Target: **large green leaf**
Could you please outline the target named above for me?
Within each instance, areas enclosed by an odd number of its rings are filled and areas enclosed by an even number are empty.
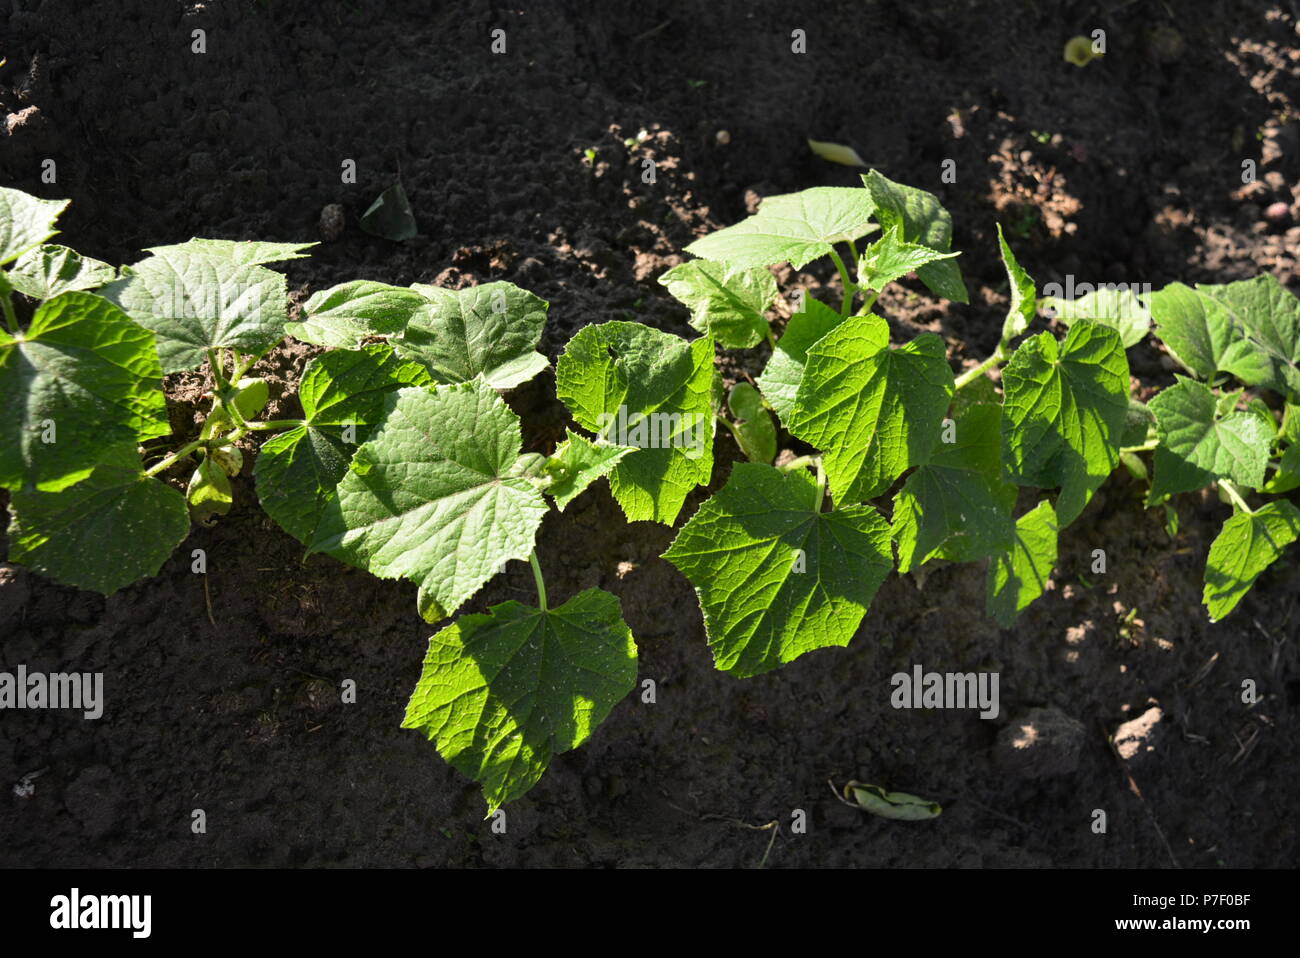
[[[1125,348],[1130,348],[1145,338],[1151,327],[1151,315],[1149,310],[1130,289],[1111,285],[1092,290],[1073,300],[1068,300],[1058,297],[1044,297],[1041,305],[1054,313],[1055,317],[1067,325],[1079,320],[1086,320],[1114,328],[1120,335]]]
[[[193,238],[182,243],[148,248],[145,252],[172,257],[204,256],[217,262],[235,266],[264,264],[305,258],[311,255],[303,251],[320,244],[316,242],[288,243]]]
[[[714,423],[711,401],[714,348],[711,336],[689,342],[637,323],[611,322],[583,328],[569,343],[557,364],[557,396],[567,405],[578,424],[617,445],[638,447],[616,464],[610,475],[611,490],[630,521],[651,520],[672,524],[692,487],[708,483],[712,472]]]
[[[56,492],[14,492],[10,501],[12,516],[9,531],[9,559],[49,578],[68,585],[109,594],[141,578],[152,576],[187,534],[190,526],[185,499],[179,492],[156,479],[144,475],[133,443],[113,445],[85,480]]]
[[[970,561],[1010,549],[1015,525],[1010,515],[1016,499],[1016,489],[1002,478],[1001,443],[1001,406],[982,402],[969,406],[954,418],[949,429],[936,429],[936,440],[927,459],[910,475],[894,501],[892,535],[898,545],[900,572],[909,572],[943,550],[945,557]]]
[[[764,370],[757,380],[764,397],[787,427],[807,361],[807,352],[810,347],[846,319],[836,310],[813,298],[807,296],[801,310],[792,316]]]
[[[203,363],[209,348],[223,347],[258,356],[283,339],[286,317],[286,282],[284,276],[263,266],[234,263],[191,249],[188,243],[173,247],[160,247],[154,255],[123,271],[123,278],[103,288],[102,294],[120,305],[134,321],[155,333],[164,374],[195,368]]]
[[[832,493],[838,504],[861,502],[880,494],[908,467],[919,463],[928,452],[954,392],[954,377],[946,362],[942,338],[927,332],[898,349],[890,349],[888,322],[881,317],[869,315],[850,317],[807,350],[806,366],[787,425],[792,433],[822,451]]]
[[[410,699],[402,727],[420,730],[451,765],[481,784],[490,816],[502,804],[517,798],[537,783],[555,755],[580,746],[636,684],[637,651],[616,597],[599,589],[588,589],[553,610],[541,610],[510,601],[493,606],[488,614],[469,614],[432,636],[419,681]]]
[[[368,280],[353,280],[313,294],[303,306],[300,321],[286,324],[285,331],[299,340],[328,347],[355,347],[368,337],[391,337],[402,333],[413,315],[426,306],[427,299],[417,291]]]
[[[269,438],[260,448],[254,471],[259,498],[265,511],[284,529],[304,543],[309,541],[346,470],[354,449],[369,438],[372,428],[384,418],[386,398],[400,387],[426,385],[432,380],[422,365],[395,357],[391,346],[377,344],[358,350],[336,350],[319,355],[307,366],[298,388],[305,415],[302,425]]]
[[[1259,488],[1263,483],[1273,436],[1272,425],[1253,411],[1220,411],[1218,397],[1208,386],[1180,376],[1178,382],[1155,396],[1148,405],[1156,418],[1159,443],[1154,456],[1155,472],[1150,493],[1150,502],[1155,503],[1169,495],[1199,489],[1219,478],[1228,478],[1249,488]]]
[[[95,289],[115,280],[118,273],[113,266],[80,254],[70,248],[54,244],[45,244],[31,249],[18,258],[8,274],[8,279],[14,289],[30,297],[45,300],[67,291]]]
[[[94,294],[76,291],[65,293],[39,305],[28,329],[16,337],[0,332],[0,486],[55,491],[87,477],[104,451],[115,442],[132,442],[166,435],[170,432],[153,335],[132,322],[118,307]]]
[[[512,388],[536,375],[548,365],[547,358],[534,350],[541,337],[549,304],[535,295],[507,282],[495,282],[457,290],[417,284],[411,287],[427,300],[427,305],[411,316],[405,330],[393,340],[401,356],[418,360],[426,366],[438,383],[464,382],[479,377],[496,389]]]
[[[1211,547],[1207,560],[1203,601],[1209,611],[1211,621],[1218,621],[1232,611],[1266,569],[1278,558],[1285,547],[1300,537],[1300,510],[1288,501],[1280,500],[1269,503],[1253,513],[1237,512],[1226,522]]]
[[[922,190],[891,181],[874,169],[861,177],[876,206],[875,214],[883,229],[899,228],[904,242],[926,246],[942,255],[951,252],[952,230],[951,217],[934,195]],[[936,295],[957,302],[968,303],[968,295],[957,263],[951,259],[943,259],[919,266],[916,271],[919,278]]]
[[[1224,305],[1206,294],[1179,283],[1172,283],[1150,295],[1150,311],[1159,328],[1160,338],[1178,361],[1200,379],[1213,381],[1221,373],[1229,373],[1252,385],[1260,385],[1272,381],[1275,369],[1270,357],[1247,339],[1245,328],[1233,319]]]
[[[854,240],[875,229],[870,220],[875,207],[870,193],[862,189],[839,187],[815,187],[797,193],[774,195],[763,200],[758,212],[739,223],[702,237],[686,247],[686,251],[703,259],[721,262],[737,268],[769,266],[789,261],[796,270],[830,252],[834,243]]]
[[[691,325],[702,333],[712,333],[719,344],[728,348],[751,348],[767,337],[769,329],[765,313],[779,292],[775,278],[766,267],[738,268],[705,260],[692,260],[675,267],[664,273],[659,280],[672,296],[692,310]]]
[[[1300,394],[1300,319],[1300,300],[1285,289],[1273,274],[1263,274],[1252,279],[1221,285],[1198,285],[1197,291],[1211,298],[1224,308],[1236,327],[1242,329],[1273,360],[1275,368],[1272,378],[1263,383],[1282,393]]]
[[[71,201],[41,199],[15,189],[0,187],[0,266],[10,262],[29,250],[43,243],[58,232],[54,227],[54,223]]]
[[[687,522],[665,555],[695,586],[716,668],[742,678],[767,672],[817,648],[847,645],[892,565],[887,523],[871,506],[857,505],[822,513],[816,482],[808,472],[784,473],[756,462],[736,464],[727,483]]]
[[[1011,627],[1019,613],[1043,593],[1057,559],[1058,541],[1058,520],[1051,504],[1046,499],[1016,521],[1013,547],[991,560],[987,578],[987,610],[1005,628]]]
[[[1024,341],[1002,372],[1005,397],[1003,425],[1005,459],[1009,479],[1019,485],[1062,489],[1055,510],[1062,528],[1074,520],[1118,462],[1118,454],[1128,412],[1129,370],[1122,342],[1116,330],[1086,321],[1077,321],[1061,344],[1049,333],[1043,332]]]
[[[547,505],[530,480],[516,473],[521,439],[518,419],[494,390],[480,381],[449,386],[404,388],[387,398],[388,412],[369,440],[358,449],[333,501],[328,502],[309,545],[309,552],[323,551],[383,578],[405,577],[419,584],[431,613],[448,616],[493,576],[503,561],[527,558]]]

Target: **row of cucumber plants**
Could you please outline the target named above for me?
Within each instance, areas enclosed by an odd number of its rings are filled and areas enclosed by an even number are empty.
[[[146,250],[147,258],[120,270],[49,242],[65,204],[0,188],[0,485],[10,490],[9,559],[57,581],[107,594],[157,572],[191,527],[228,512],[247,439],[262,437],[252,472],[262,508],[302,544],[383,577],[413,580],[425,621],[448,620],[510,560],[530,561],[538,588],[536,607],[510,601],[461,617],[434,634],[403,724],[426,735],[449,763],[480,783],[490,812],[532,788],[555,754],[580,746],[637,681],[636,646],[615,595],[593,588],[550,606],[533,542],[543,517],[604,477],[628,520],[675,524],[691,490],[710,482],[716,424],[726,425],[747,458],[682,527],[665,555],[695,586],[716,668],[741,678],[767,672],[813,649],[849,643],[886,575],[937,560],[987,563],[988,612],[1006,626],[1041,593],[1057,559],[1057,538],[1120,462],[1148,483],[1151,506],[1213,483],[1234,511],[1208,552],[1204,601],[1213,620],[1227,614],[1300,531],[1300,512],[1283,497],[1252,506],[1247,497],[1278,496],[1300,486],[1300,304],[1270,276],[1219,286],[1170,285],[1148,299],[1106,289],[1071,302],[1043,301],[998,230],[1012,298],[998,346],[984,363],[955,376],[940,338],[929,332],[897,347],[874,305],[886,285],[914,272],[934,294],[964,304],[968,296],[951,247],[951,219],[934,196],[870,172],[860,188],[820,187],[767,199],[748,220],[698,239],[662,281],[702,335],[691,341],[630,321],[587,326],[571,339],[555,366],[557,392],[577,425],[549,456],[524,452],[519,420],[500,396],[550,366],[537,349],[549,303],[505,281],[457,290],[353,280],[312,295],[290,322],[285,277],[267,265],[302,257],[311,245],[200,240]],[[285,336],[322,347],[298,385],[302,418],[264,420],[268,384],[248,373]],[[768,266],[788,262],[798,269],[823,256],[834,262],[844,290],[838,306],[806,297],[778,336],[768,318],[780,291]],[[1126,351],[1150,333],[1153,317],[1165,346],[1188,373],[1145,405],[1132,400]],[[172,436],[161,377],[207,365],[215,383],[207,416],[193,438]],[[761,375],[724,393],[715,351],[769,343],[771,354]],[[1055,308],[1068,332],[1026,334],[1040,304]],[[780,427],[813,451],[774,467]]]

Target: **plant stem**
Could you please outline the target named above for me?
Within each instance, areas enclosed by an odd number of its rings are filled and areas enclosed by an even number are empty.
[[[859,309],[856,315],[863,316],[869,314],[871,309],[879,297],[880,292],[875,290],[871,290],[864,297],[864,301],[862,305]]]
[[[226,377],[224,351],[220,349],[208,349],[210,364],[216,384],[214,395],[215,404],[220,407],[235,424],[239,427],[251,428],[233,401],[227,402],[226,393],[232,390],[231,380]],[[234,364],[237,369],[239,359],[235,358]]]
[[[777,340],[769,325],[766,330],[766,337],[769,344],[774,351],[777,349]]]
[[[0,303],[3,307],[4,322],[8,332],[13,335],[17,334],[19,330],[19,326],[11,299],[11,295],[6,291],[0,298]]]
[[[1159,444],[1159,440],[1157,439],[1138,446],[1124,447],[1120,448],[1120,453],[1135,453],[1155,451]]]
[[[241,428],[251,431],[281,431],[296,428],[306,424],[306,420],[290,420],[276,420],[245,422],[241,424]]]
[[[847,316],[854,296],[857,292],[857,288],[850,278],[849,273],[843,260],[832,246],[829,254],[835,264],[840,276],[844,291],[843,299],[840,311],[841,316]]]
[[[729,429],[736,441],[743,451],[744,447],[741,441],[741,434],[738,427],[720,412],[715,414],[717,419]]]
[[[208,353],[209,363],[215,383],[219,390],[223,389],[229,385],[229,380],[226,378],[222,353],[218,348],[208,348]]]
[[[779,468],[782,473],[789,473],[816,464],[819,457],[812,455],[804,455],[794,459]]]
[[[252,356],[247,357],[245,360],[241,361],[237,352],[232,355],[234,355],[234,366],[230,378],[230,382],[238,382],[245,372],[255,364],[256,358]]]
[[[817,477],[817,511],[820,512],[824,504],[826,489],[826,475],[821,457],[815,457],[815,462]]]
[[[535,581],[539,604],[539,608],[543,611],[547,611],[547,599],[545,587],[539,561],[537,556],[535,548],[530,554],[529,559]]]
[[[145,477],[153,476],[167,469],[199,448],[207,445],[208,440],[198,439],[185,445],[144,472]]]
[[[959,390],[980,377],[990,369],[996,367],[1004,358],[1002,347],[999,345],[992,355],[975,367],[955,378],[955,389]]]
[[[1241,493],[1232,481],[1226,478],[1222,478],[1218,480],[1220,488],[1224,490],[1236,508],[1248,514],[1254,514],[1255,510],[1251,509],[1245,501]]]

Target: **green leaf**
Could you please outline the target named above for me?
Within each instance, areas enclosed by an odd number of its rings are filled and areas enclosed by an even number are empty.
[[[53,224],[69,204],[70,200],[44,200],[15,189],[0,187],[0,265],[5,265],[58,233]]]
[[[1008,478],[1018,485],[1061,488],[1055,511],[1062,527],[1074,520],[1118,462],[1119,445],[1128,413],[1130,375],[1122,341],[1114,330],[1084,320],[1073,324],[1062,344],[1046,331],[1024,341],[1003,371],[1004,402],[1003,437]]]
[[[542,473],[552,481],[544,490],[554,498],[557,507],[561,512],[575,498],[596,480],[609,473],[622,458],[635,450],[630,447],[594,443],[571,430],[566,430],[567,438],[545,462]]]
[[[1011,549],[1015,524],[1010,515],[1016,499],[1016,489],[1002,478],[1001,449],[1001,407],[993,404],[970,405],[947,426],[937,430],[935,443],[926,460],[910,475],[894,501],[892,535],[898,545],[900,573],[907,572],[943,551],[944,557],[970,561]]]
[[[1259,396],[1250,396],[1246,402],[1246,411],[1254,414],[1261,419],[1269,428],[1270,439],[1275,441],[1279,435],[1279,425],[1270,407]]]
[[[866,248],[858,261],[858,282],[863,289],[882,290],[891,282],[913,271],[918,271],[928,263],[954,258],[960,254],[940,252],[926,246],[905,242],[902,238],[902,223],[895,222],[881,239]]]
[[[788,261],[796,270],[830,252],[834,243],[852,241],[875,229],[870,220],[875,207],[868,191],[843,187],[815,187],[796,193],[776,195],[764,199],[757,213],[738,223],[705,236],[686,247],[686,251],[700,258],[724,263],[737,268],[769,266]]]
[[[388,413],[369,440],[358,449],[333,501],[328,502],[307,551],[323,551],[383,578],[405,577],[419,584],[431,605],[446,617],[473,595],[507,559],[526,559],[547,506],[541,494],[527,477],[513,475],[521,442],[519,419],[489,386],[478,381],[448,386],[404,388],[388,398]]]
[[[1145,445],[1157,436],[1155,415],[1148,405],[1137,400],[1130,398],[1123,431],[1120,442],[1121,447],[1133,447]]]
[[[493,388],[505,390],[532,378],[549,364],[546,357],[534,351],[543,331],[549,303],[509,282],[493,282],[457,291],[419,284],[412,286],[428,303],[412,315],[404,332],[393,340],[400,355],[423,362],[438,383],[466,382],[480,376]]]
[[[1055,297],[1043,297],[1042,306],[1067,325],[1079,320],[1086,320],[1110,327],[1118,332],[1126,349],[1135,345],[1145,338],[1151,327],[1151,313],[1128,287],[1104,286],[1071,300]]]
[[[1226,522],[1210,548],[1206,568],[1203,601],[1209,611],[1211,621],[1217,622],[1233,610],[1259,577],[1280,555],[1283,549],[1300,536],[1300,510],[1288,501],[1280,500],[1269,503],[1253,513],[1237,512]]]
[[[205,361],[208,348],[231,348],[257,357],[283,338],[286,319],[286,282],[284,276],[262,266],[233,264],[205,253],[191,252],[187,243],[174,248],[162,247],[152,256],[123,271],[123,278],[103,288],[102,294],[125,310],[134,321],[155,333],[164,374],[196,368]]]
[[[659,281],[673,297],[692,310],[691,325],[701,333],[712,333],[721,345],[728,348],[751,348],[766,338],[769,330],[765,312],[779,292],[775,277],[764,267],[740,269],[705,260],[693,260],[672,268],[661,276]]]
[[[874,169],[861,177],[876,206],[876,217],[885,231],[898,225],[904,241],[926,246],[945,255],[951,251],[952,229],[951,217],[932,193],[891,181]],[[919,278],[936,295],[957,302],[968,303],[968,296],[958,265],[949,258],[923,265],[916,270]]]
[[[888,792],[880,786],[851,781],[844,786],[844,795],[864,811],[892,820],[915,821],[933,819],[941,814],[942,808],[938,803],[904,792]]]
[[[777,449],[776,428],[757,390],[746,381],[733,385],[728,401],[731,412],[736,419],[736,437],[748,460],[770,464],[775,457]]]
[[[63,584],[109,594],[141,578],[155,575],[165,560],[188,533],[190,524],[183,495],[156,479],[144,475],[132,442],[113,446],[85,480],[56,492],[13,492],[10,503],[12,515],[9,531],[9,559]]]
[[[1058,539],[1058,520],[1051,504],[1044,499],[1032,510],[1016,521],[1015,540],[1010,550],[994,558],[990,564],[987,581],[987,611],[1005,628],[1011,627],[1019,613],[1043,593],[1057,559]]]
[[[31,249],[19,257],[8,274],[8,280],[16,291],[37,299],[50,299],[63,292],[94,289],[114,281],[118,275],[114,266],[83,256],[70,248],[54,244],[46,244]]]
[[[1271,494],[1282,494],[1300,487],[1300,445],[1289,445],[1283,453],[1277,468],[1267,483],[1260,487],[1261,491]]]
[[[711,336],[689,342],[634,322],[610,322],[583,328],[571,340],[557,363],[557,395],[566,405],[579,425],[615,444],[636,447],[636,451],[617,463],[610,474],[611,489],[629,521],[651,520],[670,524],[674,522],[691,488],[708,483],[712,473],[714,424],[711,406],[714,348]]]
[[[222,264],[236,266],[247,266],[279,262],[309,257],[310,253],[302,252],[320,244],[316,242],[286,243],[193,238],[182,243],[148,248],[144,251],[171,258],[188,258],[194,256],[203,256]]]
[[[133,323],[118,307],[93,294],[76,291],[60,295],[39,305],[29,328],[15,338],[0,330],[0,465],[0,486],[55,491],[88,477],[103,451],[113,443],[145,440],[171,433],[152,334]]]
[[[418,231],[411,206],[403,187],[398,183],[388,188],[377,197],[362,215],[359,221],[360,228],[369,234],[394,241],[402,241],[416,236]]]
[[[302,426],[273,436],[261,446],[254,469],[257,492],[264,511],[286,531],[305,544],[309,542],[327,507],[335,498],[336,488],[346,474],[353,449],[332,431]]]
[[[1180,283],[1173,283],[1150,295],[1150,311],[1159,328],[1159,335],[1176,360],[1200,379],[1214,381],[1220,373],[1229,373],[1252,385],[1260,385],[1271,381],[1275,372],[1270,358],[1250,342],[1243,328],[1234,322],[1224,305],[1207,295]]]
[[[896,477],[927,455],[954,391],[954,379],[946,360],[943,339],[927,332],[898,349],[890,349],[888,322],[880,316],[851,316],[807,350],[807,363],[787,425],[792,434],[821,450],[834,499],[839,504],[865,501],[885,491]]]
[[[345,427],[353,424],[359,427],[357,443],[364,442],[369,435],[365,428],[378,424],[386,414],[388,397],[400,387],[430,385],[434,381],[419,363],[399,359],[389,345],[375,344],[356,350],[337,350],[320,355],[310,363],[300,383],[299,392],[307,423],[317,427]]]
[[[1300,405],[1288,402],[1284,406],[1283,422],[1280,433],[1285,441],[1292,444],[1300,444]]]
[[[286,323],[285,332],[304,342],[330,347],[355,347],[366,337],[388,337],[402,334],[414,314],[426,305],[427,299],[417,291],[367,280],[353,280],[316,293],[302,306],[301,321]]]
[[[1000,252],[1010,288],[1010,301],[1007,315],[1004,320],[1000,343],[1006,349],[1013,340],[1024,333],[1035,318],[1037,307],[1036,284],[1019,263],[1005,238],[1002,226],[998,222],[997,227]]]
[[[387,398],[402,387],[426,385],[432,381],[423,366],[394,357],[392,346],[377,344],[358,350],[337,350],[319,355],[307,366],[298,388],[306,419],[301,426],[273,436],[261,446],[254,471],[258,495],[265,511],[284,529],[304,543],[309,540],[344,476],[356,445],[365,442],[385,414]]]
[[[842,165],[864,167],[868,165],[851,146],[830,142],[808,139],[807,143],[811,150],[822,159]]]
[[[1149,405],[1156,418],[1159,441],[1154,457],[1155,474],[1148,501],[1153,504],[1172,494],[1200,489],[1218,478],[1227,478],[1248,488],[1257,489],[1263,484],[1273,434],[1270,425],[1254,412],[1219,410],[1219,398],[1208,386],[1180,376],[1178,382],[1155,396]]]
[[[764,397],[776,412],[781,421],[788,426],[806,364],[808,349],[847,318],[836,310],[811,297],[806,297],[802,310],[792,316],[763,372],[757,380]]]
[[[874,509],[863,504],[821,513],[816,481],[805,470],[786,474],[763,464],[736,464],[728,481],[684,526],[664,556],[690,580],[698,596],[716,668],[742,678],[770,671],[814,649],[848,644],[892,565],[888,525]]]
[[[1209,297],[1222,306],[1237,328],[1243,329],[1253,342],[1263,349],[1274,362],[1276,368],[1271,379],[1261,382],[1281,393],[1300,393],[1300,308],[1300,301],[1283,287],[1273,274],[1263,274],[1252,279],[1221,285],[1198,285],[1197,292]]]
[[[539,780],[554,756],[582,745],[615,706],[636,686],[637,649],[616,597],[599,589],[588,589],[548,612],[510,601],[493,606],[487,614],[466,615],[431,638],[422,673],[408,705],[402,727],[420,730],[451,765],[481,784],[490,816],[503,804],[523,795]]]
[[[186,498],[191,518],[201,524],[208,524],[213,516],[228,514],[233,502],[230,480],[227,474],[212,457],[203,457],[189,480],[186,492]]]

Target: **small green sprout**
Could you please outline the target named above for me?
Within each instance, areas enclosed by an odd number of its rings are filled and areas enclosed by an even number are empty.
[[[1062,57],[1068,62],[1080,67],[1085,66],[1094,59],[1100,59],[1104,54],[1094,50],[1093,40],[1086,36],[1078,35],[1070,39],[1065,45]]]

